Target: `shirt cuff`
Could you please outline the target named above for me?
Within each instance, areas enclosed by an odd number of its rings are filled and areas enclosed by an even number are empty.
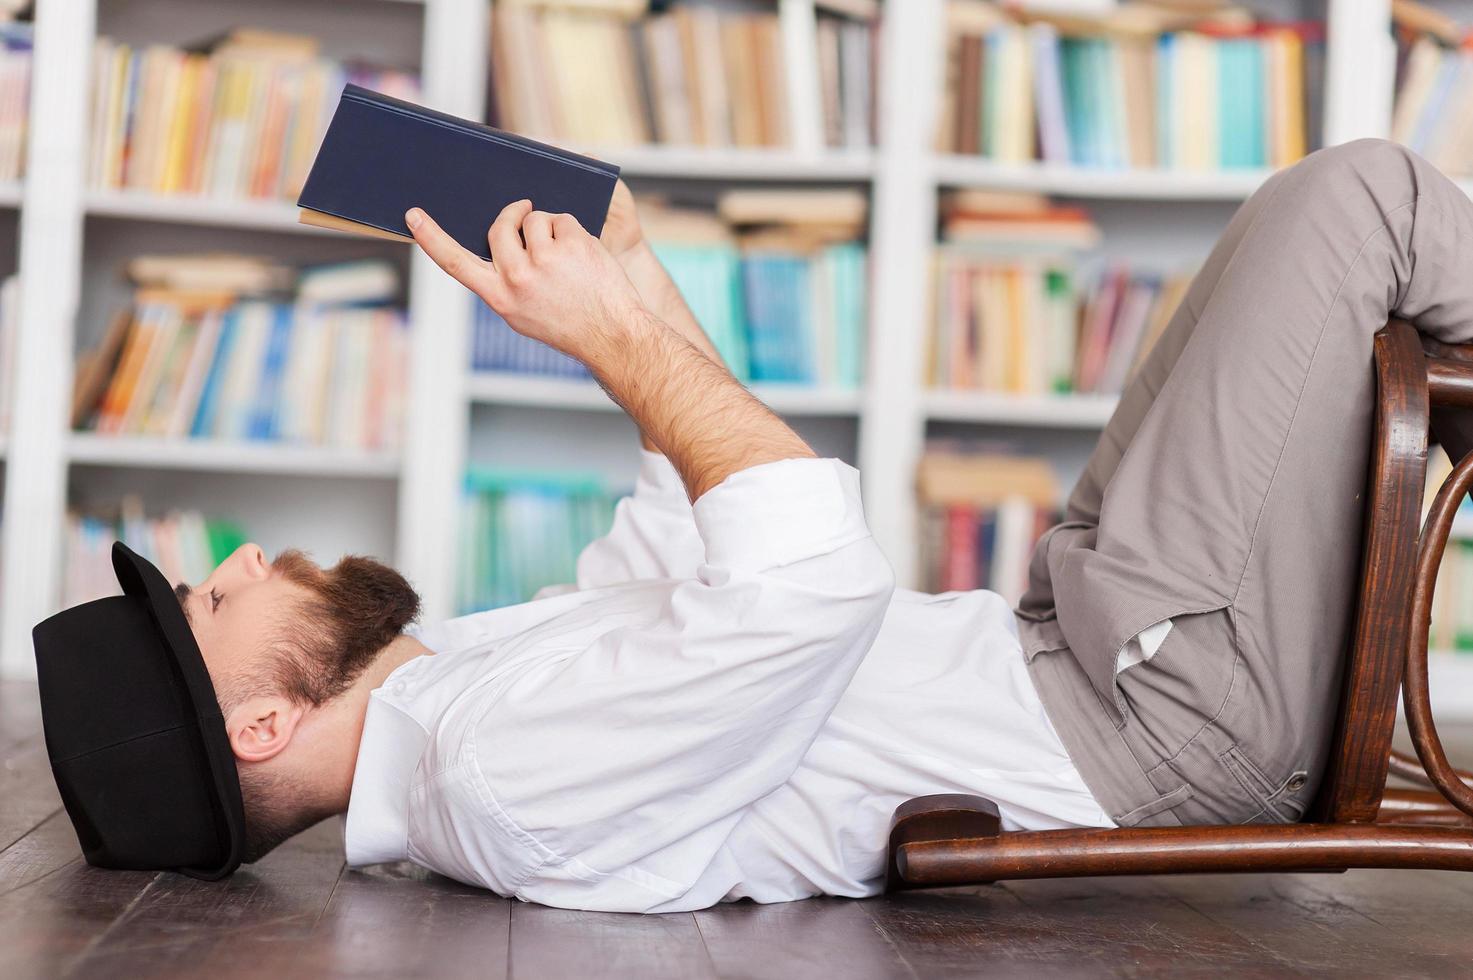
[[[827,554],[870,535],[862,510],[858,470],[838,460],[802,458],[777,461],[741,470],[704,494],[694,505],[694,520],[705,546],[708,565],[757,571]]]
[[[665,455],[640,448],[640,464],[635,487],[635,496],[640,498],[678,496],[684,501],[688,499],[683,480]]]

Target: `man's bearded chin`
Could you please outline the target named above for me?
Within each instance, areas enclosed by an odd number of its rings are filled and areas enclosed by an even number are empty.
[[[283,551],[272,563],[275,570],[305,591],[307,597],[293,613],[280,638],[281,666],[277,679],[280,690],[299,702],[320,705],[344,692],[387,645],[395,640],[420,612],[420,597],[399,572],[382,563],[362,556],[346,556],[331,568],[322,569],[299,550]]]

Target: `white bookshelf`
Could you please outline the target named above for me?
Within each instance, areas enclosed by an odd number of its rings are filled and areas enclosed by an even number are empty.
[[[605,412],[622,411],[597,384],[589,380],[530,376],[497,372],[472,372],[465,388],[471,402],[480,404],[530,406],[560,409]],[[750,390],[777,413],[787,416],[829,416],[852,417],[858,415],[861,403],[860,392],[853,390],[755,384]]]
[[[91,433],[72,432],[67,438],[67,459],[71,464],[149,469],[178,470],[211,473],[234,473],[289,476],[345,477],[371,479],[397,479],[400,464],[398,453],[331,447],[283,444],[277,442],[104,436]]]
[[[1025,165],[1007,165],[972,156],[940,155],[934,164],[937,183],[948,186],[1038,192],[1077,198],[1101,198],[1155,201],[1194,200],[1243,201],[1273,172],[1262,170],[1204,172],[1152,169],[1095,170],[1078,167],[1047,164]]]
[[[1002,425],[1099,430],[1107,423],[1119,399],[1112,395],[1021,396],[961,390],[929,390],[922,395],[922,402],[927,419],[936,421],[972,422]]]
[[[90,73],[84,68],[96,29],[126,22],[130,43],[191,41],[238,23],[315,32],[329,55],[417,59],[427,104],[462,116],[483,117],[489,35],[489,0],[258,0],[246,8],[218,0],[39,0],[28,179],[24,187],[0,184],[0,209],[12,208],[22,281],[22,325],[17,401],[6,457],[4,568],[27,573],[0,575],[0,674],[31,673],[30,627],[56,608],[61,567],[61,524],[67,500],[144,486],[149,502],[205,508],[224,498],[247,508],[247,527],[272,548],[305,534],[323,551],[356,549],[364,539],[393,559],[424,593],[427,618],[450,614],[458,544],[457,505],[466,466],[633,458],[634,434],[603,393],[590,383],[469,373],[465,355],[472,310],[466,294],[422,257],[385,242],[408,267],[413,346],[404,449],[397,457],[267,445],[111,440],[69,432],[65,424],[76,335],[98,330],[98,265],[143,242],[162,249],[173,233],[192,246],[334,257],[342,240],[299,224],[290,204],[143,195],[85,188]],[[1265,174],[1093,173],[1073,168],[1007,167],[932,151],[940,100],[944,0],[893,0],[882,34],[879,141],[873,152],[835,152],[819,147],[813,0],[778,0],[788,64],[788,99],[800,140],[791,149],[604,148],[595,153],[621,166],[639,191],[670,184],[837,183],[862,185],[871,193],[871,331],[867,384],[860,392],[763,388],[756,392],[824,446],[840,446],[862,468],[869,521],[905,585],[917,582],[914,466],[929,430],[1026,433],[1076,465],[1114,406],[1110,398],[1025,399],[925,390],[921,382],[938,190],[962,186],[1028,190],[1090,200],[1101,209],[1107,249],[1149,248],[1193,262]],[[1328,0],[1326,143],[1389,131],[1392,63],[1388,0]],[[1316,16],[1319,9],[1287,0],[1268,0],[1275,15]],[[1188,234],[1171,217],[1184,207],[1192,215]]]
[[[286,202],[260,201],[243,201],[224,198],[182,194],[170,195],[114,190],[88,190],[82,195],[85,215],[205,226],[226,229],[266,230],[282,232],[327,235],[334,233],[298,222],[298,208]]]

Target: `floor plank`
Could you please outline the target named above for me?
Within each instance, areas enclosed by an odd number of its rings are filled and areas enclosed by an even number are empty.
[[[343,867],[340,822],[331,819],[287,842],[261,861],[220,882],[206,882],[171,873],[163,874],[88,950],[74,968],[75,975],[84,977],[255,976],[254,963],[271,952],[274,945],[308,936],[324,912]]]
[[[58,813],[0,854],[0,974],[11,980],[60,977],[71,964],[118,920],[158,877],[155,873],[103,871],[83,864],[74,832],[64,813]]]
[[[891,980],[895,978],[915,980],[916,976],[861,903],[842,899],[817,899],[806,901],[764,905],[741,902],[695,913],[696,922],[718,974],[724,978],[756,978],[783,977],[789,980]]]
[[[0,749],[0,852],[9,847],[27,833],[61,809],[61,801],[51,773],[44,744],[37,734],[33,733],[29,738]]]
[[[1446,975],[1446,958],[1426,951],[1417,931],[1392,930],[1340,900],[1341,876],[1276,874],[1161,877],[1158,882],[1185,904],[1273,954],[1277,960],[1298,971],[1316,974],[1344,969],[1346,964],[1354,964],[1357,971],[1369,975],[1432,977]],[[1415,877],[1422,873],[1400,872]]]
[[[510,902],[485,891],[465,886],[406,863],[343,873],[320,919],[306,937],[274,943],[249,966],[252,977],[471,977],[496,980],[507,977],[510,933]]]
[[[517,902],[511,906],[510,975],[513,980],[562,980],[586,977],[638,977],[644,980],[697,980],[719,976],[707,952],[695,919],[689,912],[648,915],[596,913],[549,908]]]

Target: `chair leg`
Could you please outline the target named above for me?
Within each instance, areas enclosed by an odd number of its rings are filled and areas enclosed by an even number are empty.
[[[889,836],[886,891],[900,890],[910,887],[896,868],[896,856],[903,845],[924,841],[945,841],[958,838],[979,839],[996,838],[1000,833],[1000,816],[996,804],[982,797],[963,794],[939,794],[914,798],[898,807],[893,817]]]
[[[892,858],[898,880],[910,887],[930,887],[1016,879],[1133,874],[1338,870],[1351,867],[1473,870],[1473,834],[1463,828],[1372,824],[1288,824],[1041,831],[977,839],[925,840],[900,844]]]

